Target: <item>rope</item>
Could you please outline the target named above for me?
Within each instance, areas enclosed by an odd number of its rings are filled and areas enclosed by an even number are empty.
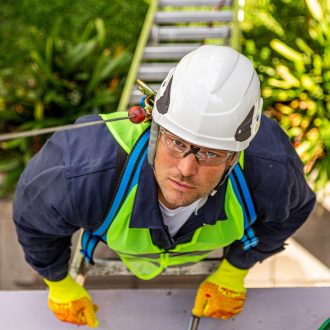
[[[92,126],[101,124],[107,122],[130,119],[136,116],[134,113],[133,115],[129,116],[115,118],[107,120],[101,120],[76,124],[71,124],[53,127],[39,129],[21,132],[17,132],[11,133],[0,134],[0,141],[4,141],[13,139],[31,137],[33,136],[45,134],[52,133],[60,131],[70,130],[79,128]]]

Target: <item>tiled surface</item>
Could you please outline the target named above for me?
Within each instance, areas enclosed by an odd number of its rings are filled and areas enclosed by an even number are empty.
[[[325,265],[330,266],[330,238],[330,221],[329,212],[318,206],[304,226],[295,235],[297,241],[290,239],[285,251],[255,266],[248,275],[246,283],[247,287],[276,287],[299,286],[330,286],[330,270]],[[26,263],[21,249],[18,243],[14,225],[11,219],[11,203],[7,201],[0,201],[0,290],[40,289],[45,287],[39,275],[34,272]],[[151,281],[140,281],[133,276],[124,278],[120,277],[102,278],[88,278],[86,284],[89,288],[114,287],[118,288],[155,287],[174,287],[185,288],[196,287],[202,279],[201,277],[181,277],[169,278],[159,277]],[[324,262],[322,264],[314,255]],[[302,245],[309,249],[307,251]]]
[[[322,260],[322,262],[330,268],[330,208],[327,209],[319,205],[318,204],[314,210],[313,215],[295,235],[295,239],[301,244],[309,251],[318,258]],[[330,202],[330,197],[328,203],[324,205],[327,206]]]
[[[278,254],[273,257],[266,260],[263,263],[255,265],[251,270],[248,275],[245,282],[247,287],[295,287],[330,286],[330,269],[316,258],[302,246],[293,239],[289,239],[287,242],[287,246],[285,251]]]
[[[325,188],[321,190],[317,193],[317,197],[318,201],[322,204],[324,208],[328,210],[330,213],[330,182],[328,182],[325,187]]]
[[[249,290],[248,297],[243,310],[240,314],[226,321],[218,319],[206,318],[200,319],[198,330],[316,330],[329,318],[329,304],[330,288],[266,288]],[[98,304],[99,308],[97,315],[99,322],[98,330],[118,329],[123,330],[143,330],[147,329],[158,330],[177,330],[188,329],[189,322],[195,294],[195,289],[177,289],[129,290],[89,290],[93,301]],[[60,323],[46,305],[47,295],[46,291],[0,291],[1,319],[1,329],[18,330],[71,330],[78,329],[78,327],[67,323]],[[79,328],[79,330],[88,330],[87,326]]]
[[[24,256],[21,248],[18,242],[14,224],[11,219],[11,203],[7,201],[0,201],[0,274],[0,289],[12,290],[19,288],[28,288],[37,283],[39,277],[24,260]]]

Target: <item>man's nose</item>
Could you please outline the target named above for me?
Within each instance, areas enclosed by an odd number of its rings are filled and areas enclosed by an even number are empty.
[[[178,168],[182,174],[183,176],[187,177],[195,175],[197,173],[199,164],[196,158],[195,154],[191,153],[185,157],[180,159],[178,164]]]

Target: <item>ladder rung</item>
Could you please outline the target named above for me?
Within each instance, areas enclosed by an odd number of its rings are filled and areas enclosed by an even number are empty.
[[[224,22],[229,22],[233,20],[233,13],[230,11],[192,11],[186,12],[181,11],[177,12],[159,12],[155,14],[155,23],[181,23],[204,22],[213,22],[217,21]]]
[[[177,64],[173,63],[149,63],[145,64],[141,64],[138,71],[137,77],[142,80],[147,82],[150,81],[160,81],[164,80],[164,79],[171,68],[172,68]]]
[[[120,260],[112,260],[94,259],[95,265],[88,268],[88,276],[100,276],[123,275],[133,275]],[[216,270],[219,266],[220,261],[215,259],[211,260],[204,260],[198,263],[189,266],[173,267],[166,268],[164,272],[160,275],[206,275]]]
[[[193,6],[216,6],[224,2],[223,6],[228,6],[232,5],[232,0],[183,0],[160,0],[159,6],[161,7],[170,6],[174,7]]]
[[[172,45],[162,44],[164,45],[154,46],[147,46],[144,51],[143,58],[144,59],[169,59],[178,60],[182,58],[183,56],[199,47],[202,44],[182,44]]]
[[[162,41],[169,40],[196,40],[194,41],[201,40],[211,38],[220,38],[227,39],[230,35],[230,29],[227,25],[222,27],[159,27],[157,33],[158,31],[158,39]]]

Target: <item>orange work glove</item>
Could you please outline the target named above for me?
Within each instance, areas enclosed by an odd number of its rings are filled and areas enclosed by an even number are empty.
[[[195,299],[195,303],[192,314],[198,317],[206,317],[219,318],[226,320],[239,313],[243,308],[246,297],[246,290],[244,286],[244,279],[248,272],[248,270],[239,269],[230,264],[225,258],[217,271],[212,274],[200,285]]]
[[[95,314],[98,308],[97,305],[93,305],[92,299],[85,289],[80,285],[68,274],[62,281],[51,281],[44,279],[49,288],[48,306],[54,313],[59,320],[79,325],[86,325],[92,328],[96,328],[98,325],[98,321]]]

